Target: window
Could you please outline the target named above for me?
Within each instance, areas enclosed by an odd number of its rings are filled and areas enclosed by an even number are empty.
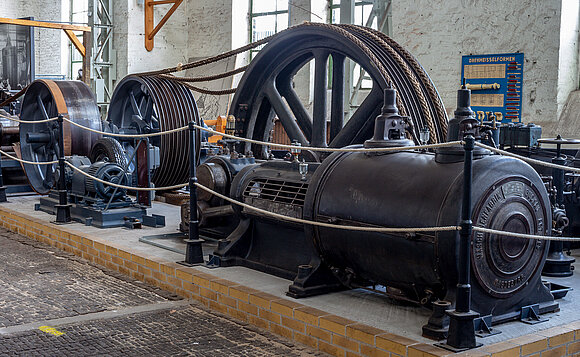
[[[353,24],[358,25],[367,26],[377,30],[377,20],[375,15],[370,19],[371,23],[368,24],[369,18],[372,14],[373,6],[374,2],[366,0],[355,0],[355,12]],[[329,15],[329,22],[334,24],[336,23],[340,23],[340,0],[330,0],[330,7],[331,11]]]
[[[370,27],[376,30],[377,28],[377,20],[376,11],[373,11],[374,1],[362,0],[355,0],[355,8],[353,24]],[[372,88],[372,81],[369,76],[368,77],[363,69],[357,64],[353,67],[353,87],[357,89],[368,89]],[[340,0],[330,0],[329,23],[336,24],[340,23]],[[358,80],[362,77],[362,80]]]
[[[288,0],[250,0],[250,14],[249,18],[250,24],[249,42],[255,42],[279,32],[287,28],[288,26]],[[263,46],[250,50],[250,61],[255,55]]]

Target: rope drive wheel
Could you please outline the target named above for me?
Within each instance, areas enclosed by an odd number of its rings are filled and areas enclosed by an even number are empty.
[[[21,120],[28,121],[46,120],[61,115],[83,126],[102,131],[102,124],[95,98],[88,86],[81,81],[66,81],[36,80],[28,87],[21,105]],[[35,162],[45,162],[58,160],[58,124],[54,121],[40,123],[20,123],[20,132],[21,153],[24,160]],[[89,132],[65,121],[63,126],[64,136],[64,156],[77,155],[85,156],[89,154],[93,144],[100,138],[99,134]],[[23,164],[24,169],[31,186],[35,191],[41,194],[47,194],[55,184],[54,175],[57,165],[37,165]]]
[[[190,90],[180,83],[157,75],[147,76],[136,76],[132,75],[124,78],[117,86],[113,94],[109,108],[108,120],[118,128],[120,132],[127,134],[145,134],[169,130],[187,126],[190,121],[200,124],[199,112],[193,95]],[[185,182],[189,177],[189,143],[187,130],[164,135],[150,137],[151,144],[158,147],[160,152],[160,166],[156,169],[151,181],[157,186],[170,186]],[[199,131],[196,146],[199,153]],[[133,145],[133,139],[128,145]],[[135,148],[126,148],[132,150]]]
[[[380,110],[383,100],[383,90],[391,85],[400,93],[397,105],[401,115],[409,116],[413,124],[410,130],[414,138],[418,138],[420,129],[427,127],[431,132],[430,143],[445,142],[447,127],[447,117],[441,100],[432,82],[418,62],[405,50],[386,35],[365,27],[350,25],[332,25],[309,23],[280,32],[263,48],[249,66],[241,80],[232,102],[230,113],[237,118],[236,135],[263,141],[270,141],[274,114],[279,118],[290,140],[309,146],[322,147],[342,147],[355,144],[360,144],[372,136],[374,121]],[[372,80],[372,89],[346,123],[344,113],[344,80],[346,75],[345,64],[347,58],[361,66]],[[305,108],[293,87],[294,74],[314,59],[314,94],[312,116]],[[252,150],[258,158],[267,158],[266,148],[259,145],[245,144],[243,152]],[[331,79],[327,79],[329,71],[329,58],[332,62]],[[330,90],[330,110],[327,109],[328,94]],[[327,122],[329,118],[330,126],[327,139]]]

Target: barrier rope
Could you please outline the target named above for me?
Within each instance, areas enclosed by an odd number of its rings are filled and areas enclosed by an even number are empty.
[[[238,201],[214,191],[198,183],[194,183],[197,187],[231,203],[269,216],[296,223],[305,224],[329,228],[358,231],[381,232],[425,232],[448,231],[456,231],[461,230],[459,226],[426,227],[411,227],[413,228],[405,227],[398,228],[390,227],[371,227],[357,226],[339,225],[321,222],[302,219],[288,216],[272,212],[252,206],[248,204]]]
[[[452,146],[465,143],[462,141],[456,141],[434,144],[421,145],[413,146],[395,147],[365,148],[337,148],[319,147],[299,146],[267,142],[246,138],[239,137],[221,132],[195,124],[194,125],[195,128],[217,135],[255,144],[291,149],[309,150],[313,151],[330,152],[386,152],[405,151],[436,148]],[[149,137],[169,134],[182,131],[187,130],[189,126],[184,126],[170,130],[146,134],[119,134],[101,131],[81,125],[67,118],[62,118],[71,124],[94,133],[103,135],[116,137],[135,138]]]
[[[263,214],[289,221],[297,223],[306,224],[331,228],[350,230],[377,232],[425,232],[448,231],[459,231],[461,227],[457,226],[425,227],[401,228],[375,227],[348,226],[344,225],[337,225],[328,223],[306,220],[287,216],[271,212],[240,202],[229,197],[214,191],[196,182],[195,186],[201,189],[233,204],[238,205]],[[485,233],[530,239],[556,240],[561,241],[580,241],[580,237],[558,237],[535,235],[496,230],[477,226],[473,226],[473,230]]]
[[[67,161],[64,162],[75,171],[80,173],[85,176],[98,182],[115,187],[123,189],[138,191],[158,191],[173,190],[184,187],[189,185],[188,183],[173,185],[174,186],[158,187],[135,187],[122,185],[110,182],[100,179],[85,172]]]
[[[517,238],[532,239],[536,239],[554,241],[580,241],[580,237],[571,237],[551,236],[547,236],[527,234],[522,233],[510,232],[503,231],[482,227],[477,226],[473,226],[472,229],[479,232],[500,235],[509,236]]]
[[[21,123],[35,124],[36,123],[44,123],[54,121],[58,119],[59,118],[55,117],[47,119],[30,121],[26,120],[17,119],[0,114],[0,117],[16,122]]]
[[[143,134],[122,134],[107,132],[102,131],[90,128],[79,124],[67,118],[62,118],[67,122],[73,125],[91,132],[104,135],[116,137],[133,138],[153,137],[154,136],[165,135],[187,130],[188,126],[179,127],[174,129],[159,132],[155,133]]]
[[[198,183],[194,183],[196,187],[212,194],[231,203],[265,215],[291,222],[329,228],[357,231],[380,232],[386,233],[391,232],[427,232],[450,231],[458,231],[462,228],[458,226],[424,227],[371,227],[340,225],[322,222],[308,220],[292,217],[268,211],[233,199]],[[123,189],[138,191],[158,191],[173,190],[188,186],[188,183],[179,184],[171,186],[150,188],[126,186],[106,181],[91,175],[78,168],[66,160],[65,163],[75,171],[95,181],[111,186]],[[477,226],[473,226],[473,231],[492,234],[508,236],[519,238],[548,240],[569,241],[580,241],[580,237],[558,237],[535,235],[496,230]],[[27,164],[36,165],[44,164],[48,165],[57,164],[59,161],[41,162],[31,162],[17,158],[0,150],[0,154],[4,155],[16,161]]]
[[[51,165],[56,164],[59,162],[57,160],[53,161],[43,162],[34,162],[21,159],[20,159],[5,152],[1,150],[0,149],[0,154],[1,154],[11,159],[25,164],[36,165]]]
[[[529,163],[535,164],[557,169],[560,169],[573,172],[580,173],[580,168],[578,168],[567,166],[550,163],[543,161],[526,157],[493,147],[477,142],[475,142],[475,145],[486,149],[499,154],[516,158]]]
[[[339,148],[319,147],[299,146],[283,144],[279,144],[234,136],[229,134],[219,132],[209,128],[194,124],[195,128],[211,133],[225,137],[234,139],[245,142],[261,145],[290,149],[295,149],[316,151],[325,152],[385,152],[404,151],[426,149],[453,146],[458,144],[463,145],[464,141],[456,141],[433,144],[411,146],[397,147],[364,148]]]

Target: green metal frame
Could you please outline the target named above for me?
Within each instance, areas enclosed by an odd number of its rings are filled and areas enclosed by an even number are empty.
[[[249,21],[248,25],[249,29],[248,33],[249,35],[248,42],[252,44],[253,34],[253,29],[252,25],[254,18],[259,17],[272,15],[276,15],[287,14],[289,13],[288,9],[284,10],[279,10],[268,12],[253,13],[253,6],[254,0],[249,0],[249,14],[248,21]],[[256,53],[259,52],[259,49],[253,49],[249,51],[250,53],[250,61]],[[275,24],[274,33],[278,33],[278,22],[276,16]],[[277,1],[276,3],[276,9],[277,7]]]

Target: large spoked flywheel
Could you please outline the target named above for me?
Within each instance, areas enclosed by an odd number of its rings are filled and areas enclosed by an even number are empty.
[[[372,137],[374,121],[383,103],[383,90],[392,85],[398,92],[398,107],[401,114],[409,116],[413,124],[410,130],[414,138],[418,138],[420,130],[425,127],[430,130],[430,143],[445,142],[447,127],[447,118],[443,104],[431,80],[417,61],[405,50],[384,34],[365,27],[350,25],[332,25],[308,23],[288,29],[278,34],[263,48],[252,62],[239,83],[230,111],[237,119],[236,128],[237,135],[269,142],[274,116],[278,117],[290,139],[305,145],[319,147],[342,147],[354,144],[359,144]],[[358,64],[372,80],[372,89],[352,114],[345,120],[345,107],[344,86],[346,73],[345,66],[347,58]],[[312,116],[294,89],[294,75],[310,61],[314,63],[314,82]],[[265,148],[255,145],[245,144],[244,151],[252,150],[258,158],[266,157]]]
[[[37,121],[56,117],[60,114],[74,122],[86,127],[97,130],[102,130],[102,122],[95,98],[88,86],[81,81],[66,81],[36,80],[30,85],[25,94],[21,107],[21,120],[28,121]],[[58,160],[58,125],[56,121],[40,123],[20,123],[20,132],[21,153],[24,160],[35,162],[44,162]],[[64,138],[64,156],[76,155],[87,156],[95,142],[100,138],[100,134],[93,133],[73,125],[65,121],[63,126]],[[40,194],[47,194],[55,184],[54,175],[56,165],[37,165],[23,164],[28,179],[33,189]]]
[[[131,134],[157,132],[161,132],[186,126],[191,120],[199,125],[200,119],[195,100],[191,91],[182,84],[159,76],[139,76],[131,75],[124,78],[117,86],[112,96],[107,119],[123,133]],[[155,171],[151,181],[158,187],[169,186],[186,182],[189,176],[189,147],[188,130],[163,135],[150,137],[151,144],[160,148],[160,165]],[[196,147],[199,152],[199,143]]]

